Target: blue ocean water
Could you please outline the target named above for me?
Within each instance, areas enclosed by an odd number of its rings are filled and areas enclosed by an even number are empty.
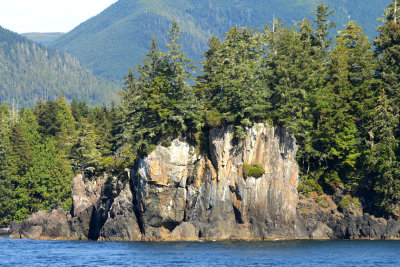
[[[340,266],[400,266],[400,241],[277,241],[255,242],[187,242],[169,243],[103,242],[42,241],[9,239],[6,237],[0,240],[0,266],[208,266]]]

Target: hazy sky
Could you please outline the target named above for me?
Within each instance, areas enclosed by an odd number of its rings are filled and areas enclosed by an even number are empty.
[[[32,32],[67,32],[93,16],[96,15],[109,6],[118,0],[0,0],[0,26],[19,33]]]

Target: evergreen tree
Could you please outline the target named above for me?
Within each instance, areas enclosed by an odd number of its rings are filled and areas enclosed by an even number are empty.
[[[123,134],[124,139],[127,140],[128,147],[132,146],[134,154],[140,157],[149,153],[158,141],[172,138],[184,133],[191,136],[200,129],[201,123],[201,107],[196,100],[193,90],[189,82],[191,78],[190,72],[193,68],[191,61],[187,59],[185,54],[180,51],[180,46],[179,42],[180,33],[178,25],[174,22],[169,33],[170,34],[167,53],[158,52],[157,44],[153,38],[151,49],[145,56],[143,60],[143,65],[138,67],[139,78],[135,77],[133,70],[131,70],[126,78],[124,90],[121,94],[121,105],[124,119]]]
[[[24,135],[23,130],[21,123],[17,123],[12,124],[9,137],[10,141],[11,148],[10,155],[12,162],[13,167],[12,174],[19,177],[23,177],[32,165],[34,156],[32,149],[28,141]]]
[[[209,108],[207,116],[209,125],[213,126],[215,119],[217,126],[222,119],[225,123],[233,123],[239,126],[251,126],[255,122],[263,121],[268,117],[266,112],[270,106],[268,101],[269,91],[264,82],[262,68],[263,56],[264,35],[247,28],[239,28],[233,27],[226,35],[225,41],[221,42],[215,38],[210,40],[210,46],[209,50],[206,54],[206,60],[203,64],[203,68],[204,74],[199,77],[197,88],[197,94],[203,97],[206,102],[205,105]],[[241,128],[238,126],[239,134]]]
[[[13,215],[15,212],[15,208],[14,201],[15,195],[14,188],[15,182],[11,173],[12,168],[11,161],[9,157],[10,153],[9,136],[9,127],[7,117],[4,113],[0,111],[0,193],[0,226],[8,224],[13,219]]]
[[[168,49],[165,58],[167,64],[163,74],[160,78],[154,79],[152,88],[156,89],[159,86],[165,85],[168,89],[166,92],[167,102],[173,105],[173,114],[169,117],[169,121],[167,124],[175,125],[174,135],[176,136],[179,132],[185,133],[194,139],[194,134],[199,131],[202,125],[202,105],[196,97],[193,89],[189,82],[193,82],[192,74],[196,67],[194,66],[193,62],[187,58],[187,54],[181,51],[181,45],[179,42],[181,34],[179,27],[176,21],[174,21],[169,31],[169,41],[166,45]]]
[[[336,44],[332,53],[329,74],[329,81],[323,92],[318,104],[321,116],[318,124],[319,137],[317,143],[328,165],[328,173],[325,180],[328,184],[333,185],[343,182],[349,189],[354,189],[358,187],[360,177],[356,169],[356,165],[360,155],[362,131],[360,131],[365,123],[365,112],[371,108],[372,98],[371,94],[374,90],[375,83],[373,79],[375,63],[370,42],[363,32],[361,27],[350,21],[344,30],[340,32],[336,39]]]
[[[42,141],[39,132],[39,125],[36,119],[36,117],[33,113],[30,108],[26,108],[22,114],[22,116],[20,121],[22,128],[24,138],[25,137],[29,144],[33,152],[34,156],[37,152],[39,148],[41,141]]]
[[[322,48],[322,51],[326,51],[330,47],[332,43],[332,39],[329,37],[331,28],[336,28],[336,27],[335,23],[329,21],[329,16],[335,13],[335,11],[329,11],[329,6],[327,6],[322,3],[321,3],[317,5],[317,10],[313,13],[315,17],[314,18],[314,22],[316,23],[316,27],[314,31],[314,33],[316,37],[317,44]]]
[[[211,102],[212,98],[213,87],[217,86],[216,82],[214,78],[213,71],[216,66],[218,58],[216,54],[221,43],[221,42],[217,37],[213,36],[209,41],[208,45],[209,45],[207,52],[203,55],[205,59],[202,63],[203,66],[201,70],[204,73],[197,77],[197,85],[195,89],[196,95],[198,98],[202,100],[205,105],[209,105],[207,107],[209,110],[212,106]]]
[[[101,153],[98,147],[99,137],[95,133],[93,126],[84,119],[82,123],[81,127],[78,133],[77,140],[72,149],[71,155],[75,167],[83,174],[88,171],[93,174],[94,172],[99,166],[101,158]]]
[[[328,10],[327,6],[320,4],[315,14],[316,28],[312,26],[310,21],[305,19],[297,24],[295,28],[282,28],[280,21],[275,21],[272,30],[266,31],[268,42],[266,53],[267,57],[266,64],[266,79],[272,92],[271,99],[272,106],[271,111],[274,122],[288,129],[296,138],[300,148],[297,157],[304,175],[309,175],[310,170],[319,169],[319,159],[321,155],[314,143],[316,137],[314,128],[319,118],[317,104],[318,96],[326,84],[327,75],[328,49],[331,43],[329,36],[330,29],[336,26],[327,19],[333,12]]]
[[[385,85],[385,89],[389,99],[393,100],[393,107],[395,108],[395,112],[399,112],[400,98],[400,18],[400,9],[398,1],[393,1],[385,11],[385,13],[382,19],[383,25],[378,27],[379,36],[374,41],[379,62],[378,67],[378,73]],[[397,7],[395,10],[395,2]]]
[[[395,153],[398,148],[398,141],[395,137],[394,132],[398,127],[398,117],[394,115],[393,108],[383,89],[376,101],[375,107],[372,111],[373,118],[371,122],[370,132],[370,147],[368,151],[368,160],[366,165],[367,175],[366,185],[363,189],[364,191],[373,188],[374,198],[375,204],[380,212],[387,213],[396,212],[396,208],[400,197],[400,166]]]

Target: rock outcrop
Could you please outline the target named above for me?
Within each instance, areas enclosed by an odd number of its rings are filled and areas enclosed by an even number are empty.
[[[208,155],[200,154],[184,139],[176,139],[167,147],[160,145],[146,157],[139,160],[136,167],[131,170],[125,178],[105,176],[97,179],[86,179],[79,174],[73,181],[73,210],[69,213],[57,210],[50,213],[38,212],[20,225],[14,225],[11,230],[14,237],[31,238],[56,238],[80,240],[133,241],[158,241],[181,240],[190,241],[202,239],[219,240],[235,239],[246,240],[260,240],[280,238],[395,238],[400,237],[400,225],[398,221],[378,219],[367,214],[338,211],[334,201],[330,200],[328,207],[321,207],[312,199],[307,199],[297,193],[298,177],[298,166],[295,159],[297,148],[294,138],[283,129],[258,124],[244,132],[246,137],[239,141],[234,138],[234,127],[215,128],[210,131]],[[266,172],[260,177],[245,177],[243,170],[245,164],[256,165]]]
[[[104,187],[104,181],[108,178],[94,179],[86,179],[80,174],[73,179],[72,197],[73,205],[71,212],[67,212],[60,210],[54,210],[49,213],[41,211],[35,213],[26,220],[20,224],[11,223],[10,232],[10,237],[15,238],[53,239],[78,240],[88,240],[92,238],[90,237],[92,216],[95,214],[102,191]]]
[[[299,220],[298,224],[303,228],[303,236],[316,239],[396,239],[400,238],[400,222],[393,219],[387,220],[383,218],[377,218],[367,213],[363,213],[361,209],[350,209],[339,212],[333,200],[329,199],[329,207],[322,207],[311,198],[305,198],[302,196],[298,206],[298,214]]]
[[[138,168],[132,172],[135,203],[144,238],[148,240],[174,239],[175,229],[181,231],[182,223],[191,229],[190,236],[186,235],[185,239],[207,238],[212,239],[260,239],[278,237],[290,237],[296,234],[294,224],[298,199],[297,189],[298,169],[295,159],[297,147],[293,138],[280,128],[273,128],[260,124],[247,130],[245,139],[235,144],[233,127],[214,129],[210,132],[210,158],[195,155],[195,149],[183,140],[174,140],[169,148],[160,146],[147,157],[139,161]],[[259,178],[249,177],[245,179],[243,175],[243,163],[252,164],[260,164],[265,171],[265,175]]]

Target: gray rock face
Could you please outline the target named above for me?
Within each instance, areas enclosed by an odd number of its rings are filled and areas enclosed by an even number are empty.
[[[298,169],[295,159],[297,148],[295,140],[280,128],[270,128],[261,123],[247,130],[245,139],[235,144],[233,127],[212,130],[210,134],[210,144],[211,160],[195,155],[195,149],[182,140],[174,140],[169,148],[160,146],[147,157],[139,161],[138,169],[133,171],[134,193],[136,200],[136,207],[140,214],[145,239],[170,239],[174,229],[186,221],[195,227],[196,236],[204,238],[223,239],[238,238],[242,239],[269,238],[276,236],[294,236],[294,222],[296,216],[298,173]],[[250,177],[243,179],[243,163],[261,165],[267,173],[259,178]]]
[[[14,224],[12,226],[10,235],[11,237],[24,238],[47,239],[57,238],[60,239],[69,239],[71,235],[71,230],[70,226],[68,222],[67,215],[64,211],[54,210],[51,213],[39,212],[36,213],[31,216],[20,225]]]
[[[141,234],[134,210],[132,193],[129,186],[129,183],[125,182],[125,183],[120,184],[120,191],[118,195],[113,200],[111,206],[107,209],[107,218],[104,224],[100,229],[99,240],[110,241],[141,241]]]

